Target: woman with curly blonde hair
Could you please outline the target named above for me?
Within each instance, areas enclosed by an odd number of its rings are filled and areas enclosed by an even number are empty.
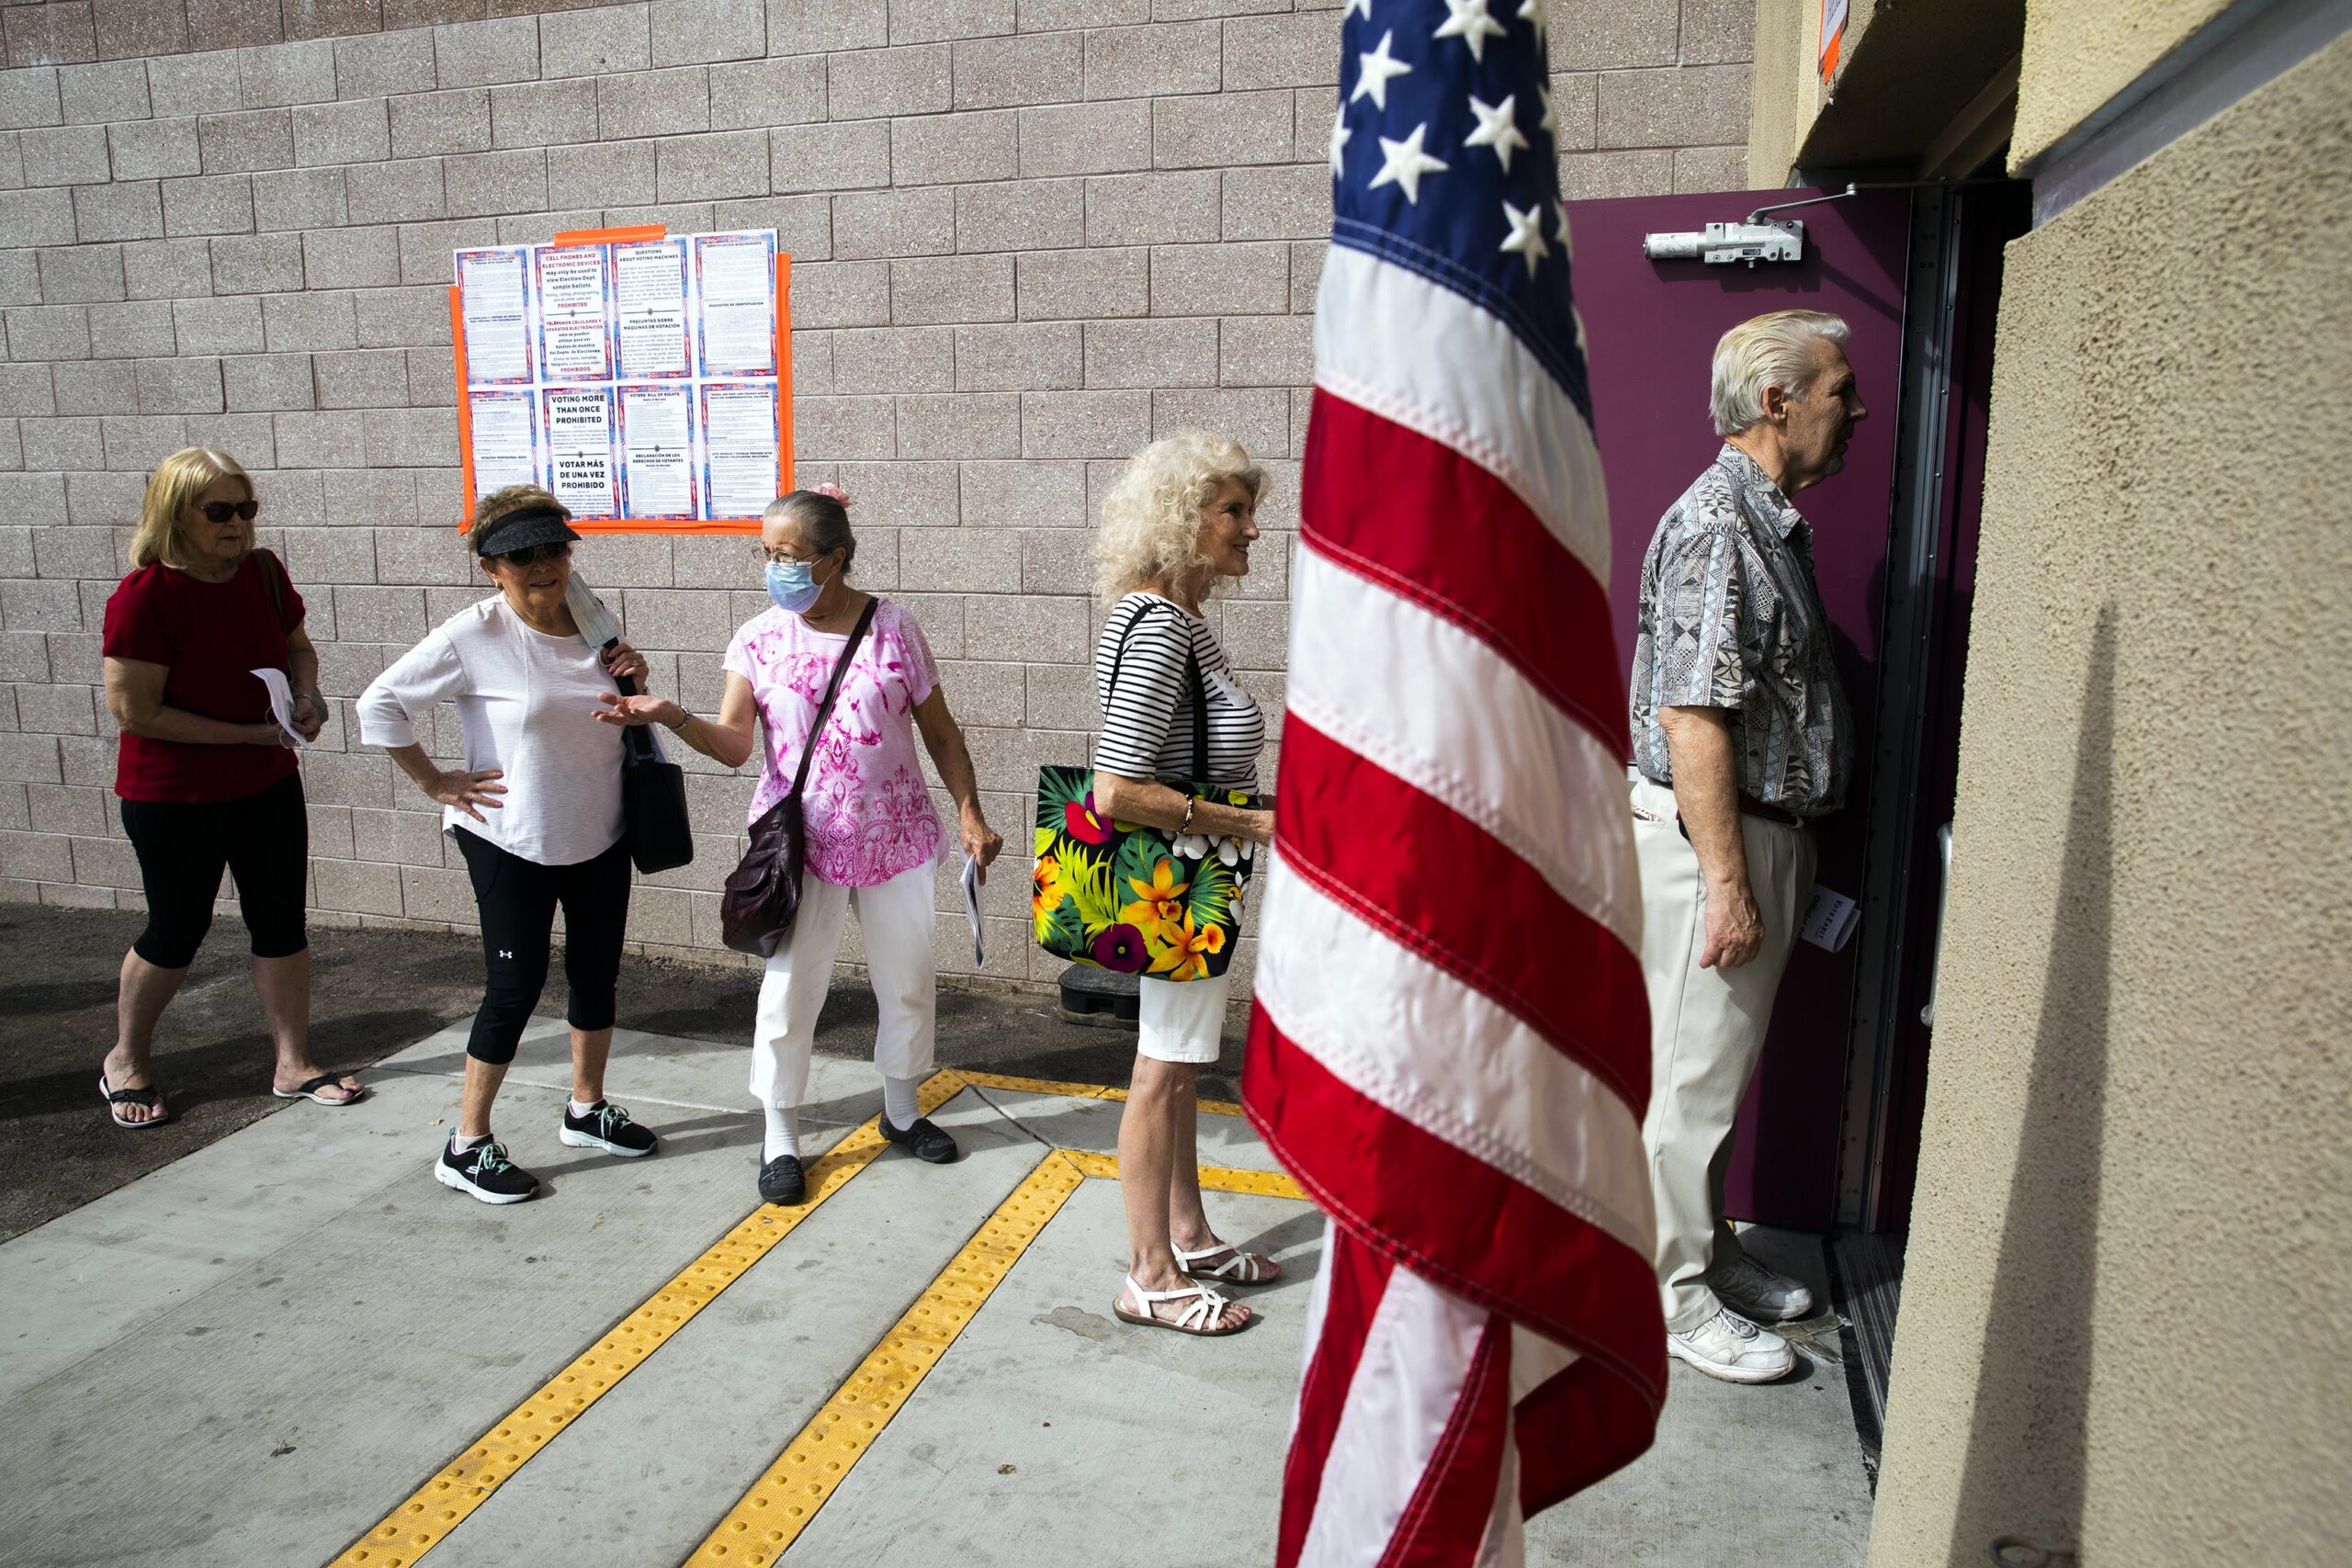
[[[1104,499],[1096,552],[1102,597],[1114,601],[1097,644],[1093,675],[1104,720],[1094,756],[1094,806],[1102,818],[1263,844],[1272,839],[1273,814],[1200,798],[1160,781],[1178,778],[1222,789],[1255,790],[1265,721],[1200,612],[1219,581],[1246,575],[1265,477],[1238,445],[1206,433],[1184,432],[1153,442],[1135,456]],[[1215,1236],[1202,1204],[1195,1148],[1198,1066],[1217,1060],[1229,987],[1225,976],[1178,982],[1140,978],[1138,1049],[1118,1141],[1132,1263],[1114,1311],[1125,1321],[1199,1335],[1235,1333],[1254,1319],[1250,1309],[1228,1301],[1212,1284],[1264,1284],[1281,1273],[1272,1259],[1238,1250]],[[1206,777],[1194,778],[1194,686],[1205,706]]]

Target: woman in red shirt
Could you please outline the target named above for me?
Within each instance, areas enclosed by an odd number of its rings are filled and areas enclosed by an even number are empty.
[[[310,965],[304,919],[308,821],[290,737],[272,719],[268,689],[254,671],[266,667],[286,673],[293,694],[292,720],[306,740],[318,735],[326,716],[301,601],[275,554],[253,548],[257,502],[245,469],[219,451],[189,447],[165,457],[150,479],[130,551],[133,568],[106,604],[102,647],[107,704],[120,731],[117,785],[124,828],[139,858],[149,920],[122,962],[117,1043],[103,1063],[98,1086],[118,1125],[149,1127],[168,1119],[148,1067],[153,1031],[209,929],[224,866],[233,877],[254,957],[253,976],[277,1054],[272,1089],[278,1097],[346,1105],[365,1093],[356,1078],[320,1071],[307,1044]]]

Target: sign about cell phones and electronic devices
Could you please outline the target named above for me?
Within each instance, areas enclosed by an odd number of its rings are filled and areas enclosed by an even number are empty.
[[[730,531],[754,529],[767,503],[792,485],[788,262],[771,230],[673,236],[650,227],[559,233],[551,243],[458,248],[451,293],[458,381],[460,455],[469,521],[477,498],[513,483],[544,486],[574,513],[574,526],[600,531]]]

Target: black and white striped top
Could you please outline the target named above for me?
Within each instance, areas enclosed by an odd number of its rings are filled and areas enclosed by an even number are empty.
[[[1255,701],[1235,678],[1229,660],[1206,623],[1157,594],[1136,591],[1115,604],[1098,639],[1094,666],[1095,688],[1105,718],[1093,758],[1096,769],[1132,778],[1183,780],[1251,790],[1258,788],[1256,763],[1266,739],[1265,721]],[[1193,704],[1186,671],[1187,645],[1198,661],[1207,699],[1208,777],[1194,780]]]

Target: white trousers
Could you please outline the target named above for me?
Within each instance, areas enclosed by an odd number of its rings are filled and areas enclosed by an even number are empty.
[[[1139,983],[1137,1050],[1144,1056],[1169,1063],[1205,1065],[1217,1061],[1232,978],[1228,975],[1178,983],[1145,976]]]
[[[1733,1149],[1733,1125],[1763,1046],[1778,986],[1790,956],[1815,869],[1815,850],[1807,829],[1740,815],[1750,887],[1765,931],[1758,955],[1740,968],[1702,968],[1707,906],[1697,856],[1681,833],[1671,790],[1636,777],[1631,785],[1634,839],[1644,901],[1643,964],[1653,1023],[1653,1083],[1644,1132],[1657,1213],[1656,1263],[1669,1332],[1689,1332],[1709,1320],[1722,1308],[1705,1276],[1742,1256],[1738,1242],[1724,1218],[1724,1179]]]
[[[792,936],[767,963],[757,1008],[749,1091],[763,1107],[797,1108],[805,1098],[816,1023],[830,986],[845,919],[854,906],[859,920],[866,962],[879,1010],[876,1064],[887,1077],[913,1078],[929,1074],[934,1060],[936,995],[933,949],[935,880],[933,863],[928,862],[877,886],[857,888],[836,886],[806,874]]]

